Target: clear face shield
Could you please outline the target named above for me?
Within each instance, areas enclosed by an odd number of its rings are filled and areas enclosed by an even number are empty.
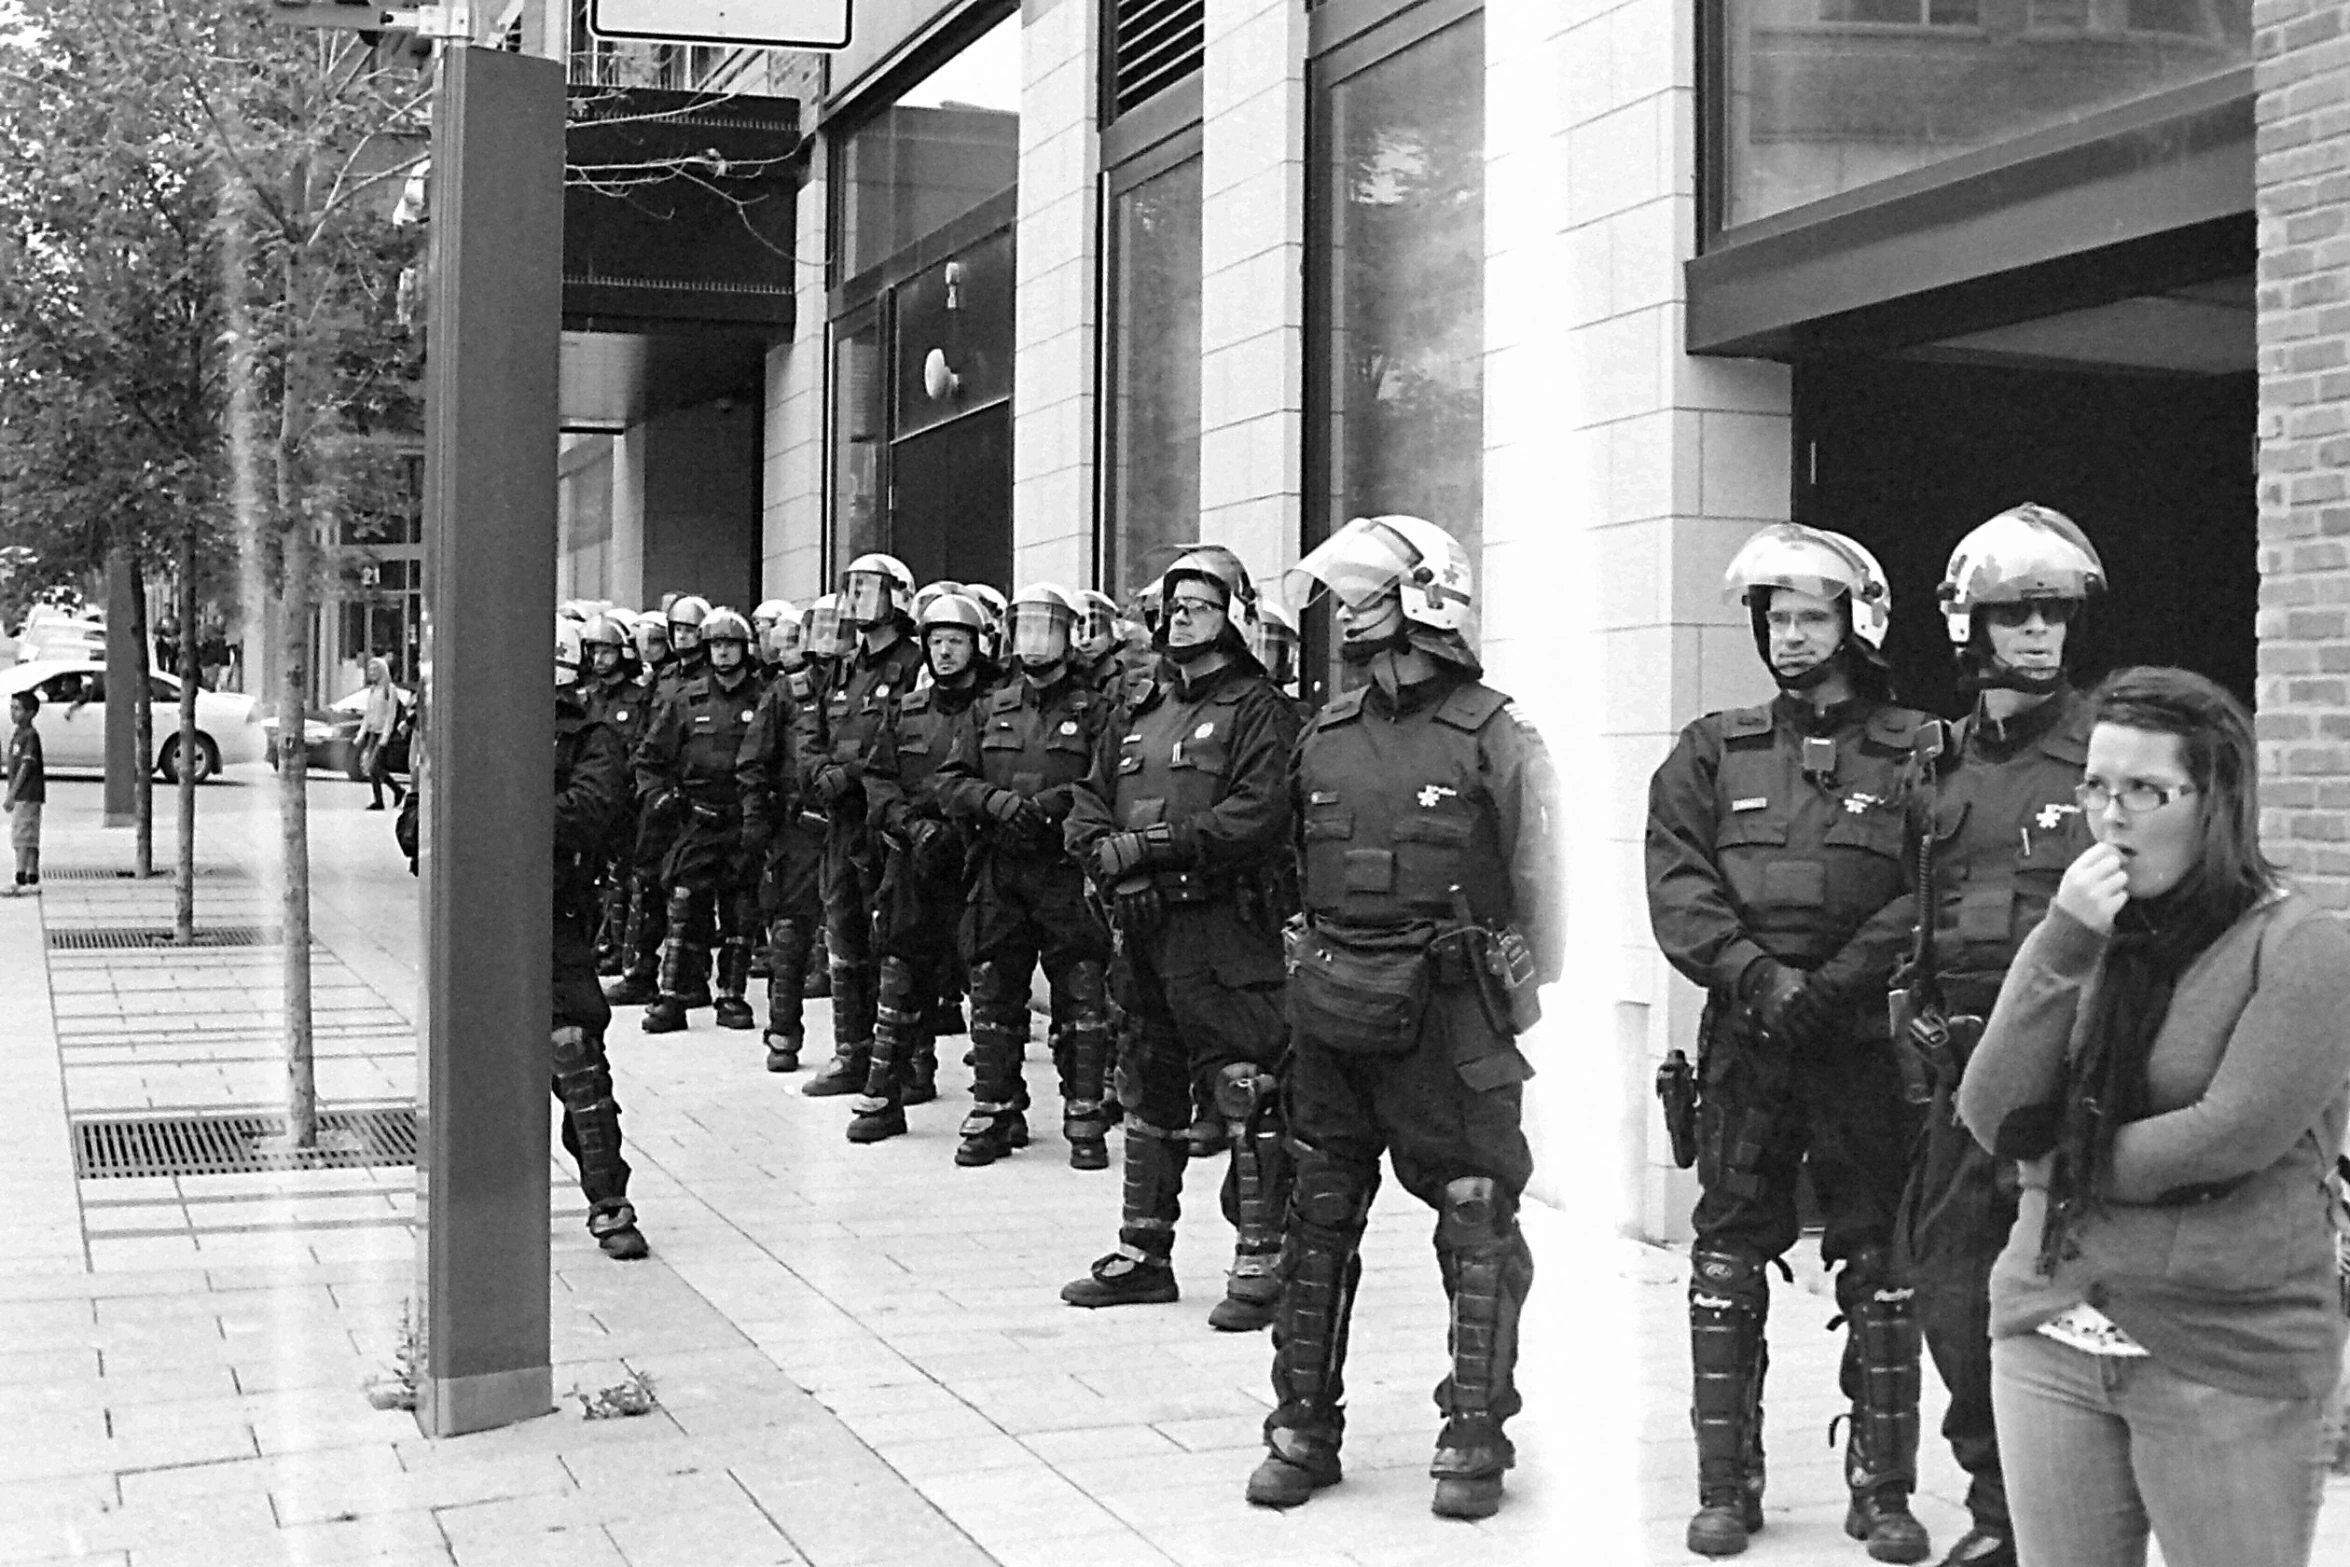
[[[640,660],[649,665],[659,663],[668,656],[669,648],[667,629],[664,624],[656,622],[642,626],[638,632],[638,647]]]
[[[1420,558],[1419,552],[1391,528],[1369,517],[1352,520],[1309,553],[1283,576],[1283,597],[1287,603],[1301,610],[1326,591],[1341,607],[1359,613],[1370,609],[1401,582]]]
[[[681,656],[693,653],[701,645],[700,625],[671,620],[668,624],[668,639],[670,647]]]
[[[578,683],[582,651],[582,646],[575,629],[564,623],[559,623],[555,640],[555,666],[554,683],[558,689],[570,688]]]
[[[1068,655],[1073,617],[1068,609],[1059,605],[1039,603],[1014,603],[1009,610],[1009,632],[1014,657],[1026,667],[1041,667],[1062,661]]]
[[[1103,656],[1116,641],[1118,633],[1115,617],[1099,604],[1089,604],[1080,609],[1070,634],[1071,643],[1081,659],[1090,664]]]
[[[843,646],[843,616],[838,604],[819,604],[810,608],[806,614],[803,627],[803,645],[808,657],[831,658],[839,655]]]
[[[796,667],[804,659],[802,626],[799,620],[787,617],[778,620],[769,627],[762,644],[767,661],[773,665],[788,668]]]
[[[1292,629],[1267,615],[1260,619],[1251,639],[1253,654],[1264,667],[1270,680],[1277,686],[1289,686],[1298,679],[1298,636]]]
[[[890,619],[892,612],[891,581],[886,575],[873,572],[852,572],[847,575],[840,597],[840,616],[846,622],[861,626],[878,624]]]
[[[618,647],[604,642],[590,646],[589,659],[592,672],[598,678],[610,677],[619,667],[622,661],[622,650]]]

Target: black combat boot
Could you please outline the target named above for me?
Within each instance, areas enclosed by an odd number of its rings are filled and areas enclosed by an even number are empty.
[[[638,1228],[634,1207],[624,1201],[591,1212],[587,1221],[588,1229],[606,1255],[617,1261],[641,1260],[649,1254],[649,1244]]]
[[[1274,1410],[1264,1424],[1268,1453],[1247,1479],[1246,1500],[1257,1506],[1288,1509],[1342,1479],[1340,1453],[1344,1427],[1344,1367],[1352,1305],[1362,1271],[1358,1248],[1378,1174],[1343,1167],[1310,1147],[1303,1146],[1279,1270],[1283,1285],[1272,1322]]]
[[[957,1166],[972,1168],[988,1166],[1027,1142],[1022,1064],[1027,1025],[1026,994],[1016,992],[998,964],[991,961],[974,965],[972,973],[971,1063],[974,1071],[972,1109],[959,1128],[959,1142],[954,1156]]]
[[[1896,1563],[1922,1562],[1932,1549],[1927,1531],[1909,1510],[1909,1498],[1915,1487],[1919,1436],[1920,1328],[1914,1314],[1914,1290],[1894,1275],[1883,1249],[1871,1247],[1846,1260],[1837,1278],[1837,1293],[1848,1335],[1841,1379],[1846,1396],[1852,1400],[1845,1463],[1850,1502],[1844,1526],[1849,1537],[1863,1541],[1872,1560]]]
[[[1170,1261],[1187,1148],[1179,1132],[1128,1118],[1124,1149],[1123,1208],[1119,1248],[1094,1262],[1088,1274],[1064,1286],[1060,1297],[1070,1305],[1088,1308],[1174,1302],[1180,1294]]]
[[[1761,1396],[1767,1364],[1764,1332],[1768,1306],[1768,1286],[1761,1258],[1701,1245],[1693,1254],[1689,1300],[1693,1381],[1692,1423],[1698,1452],[1700,1507],[1687,1527],[1686,1548],[1701,1556],[1726,1556],[1744,1552],[1749,1536],[1763,1528],[1762,1498],[1765,1478],[1761,1448]]]
[[[1515,1220],[1509,1195],[1490,1177],[1466,1177],[1447,1183],[1436,1242],[1450,1302],[1448,1342],[1453,1368],[1437,1389],[1437,1402],[1446,1419],[1429,1472],[1436,1481],[1431,1506],[1437,1516],[1475,1520],[1492,1515],[1502,1503],[1505,1471],[1514,1465],[1514,1448],[1502,1429],[1523,1403],[1514,1385],[1519,1319],[1533,1276],[1533,1259]]]
[[[620,978],[603,989],[607,1005],[642,1005],[650,1002],[658,995],[657,972],[660,942],[655,939],[653,929],[660,922],[659,885],[637,877],[630,885],[628,914],[622,942]]]
[[[555,1092],[563,1107],[562,1142],[576,1163],[581,1188],[590,1205],[587,1227],[606,1254],[620,1261],[644,1257],[649,1249],[637,1227],[635,1211],[625,1198],[630,1171],[623,1155],[618,1111],[602,1040],[593,1032],[573,1025],[553,1030],[551,1060]]]
[[[903,1078],[908,1071],[916,1016],[910,1008],[914,975],[910,965],[900,958],[887,956],[880,961],[874,1032],[867,1075],[845,1135],[853,1143],[872,1143],[905,1133],[907,1128],[903,1107]]]
[[[839,1040],[837,1030],[844,1014],[857,1012],[858,987],[866,982],[866,976],[853,969],[845,969],[834,978],[836,1036],[835,1053],[831,1062],[801,1088],[803,1095],[811,1097],[830,1097],[862,1093],[869,1074],[872,1043],[870,1037],[844,1042]]]
[[[763,1036],[767,1051],[765,1064],[768,1071],[780,1073],[798,1071],[804,1042],[804,1013],[801,989],[804,979],[808,936],[802,922],[779,916],[769,924],[769,973],[767,977],[768,1022]]]
[[[724,941],[718,959],[714,1021],[718,1027],[736,1030],[748,1030],[757,1027],[756,1015],[745,999],[754,945],[749,937],[729,935]]]
[[[1066,1029],[1063,1072],[1064,1110],[1063,1133],[1069,1147],[1069,1165],[1079,1170],[1102,1170],[1108,1167],[1104,1105],[1107,1073],[1108,1027],[1104,964],[1082,961],[1072,967],[1069,979],[1073,1014]]]

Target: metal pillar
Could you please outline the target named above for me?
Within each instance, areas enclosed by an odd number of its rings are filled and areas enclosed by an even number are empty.
[[[102,825],[109,828],[133,826],[136,820],[138,771],[142,761],[137,754],[135,694],[143,666],[134,634],[137,613],[131,553],[125,545],[112,546],[106,558],[107,628],[104,659],[106,703],[104,710],[105,763]]]
[[[417,1211],[425,1357],[417,1419],[428,1436],[451,1436],[536,1416],[553,1407],[549,1347],[549,1066],[552,905],[552,667],[564,108],[562,66],[550,60],[453,45],[444,50],[434,120],[427,397],[421,850],[423,961]]]

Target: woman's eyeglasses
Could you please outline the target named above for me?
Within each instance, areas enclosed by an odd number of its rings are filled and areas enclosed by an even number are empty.
[[[2147,813],[2167,805],[2177,798],[2194,793],[2193,785],[2160,786],[2143,783],[2133,783],[2118,790],[2102,782],[2085,782],[2074,787],[2074,798],[2083,811],[2092,815],[2103,812],[2110,803],[2118,802],[2126,813],[2133,816]]]

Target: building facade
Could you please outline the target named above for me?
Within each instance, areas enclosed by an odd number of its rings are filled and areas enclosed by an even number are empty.
[[[1954,695],[1933,589],[1956,538],[1999,508],[2032,498],[2072,514],[2104,550],[2114,585],[2086,638],[2092,663],[2186,662],[2259,704],[2273,849],[2336,902],[2350,902],[2350,513],[2340,475],[2350,422],[2345,9],[2280,0],[866,0],[839,55],[771,58],[765,90],[800,104],[790,254],[771,276],[790,308],[719,351],[638,350],[637,387],[567,439],[565,551],[571,592],[651,603],[667,588],[804,600],[864,549],[897,552],[922,576],[1134,588],[1187,537],[1230,543],[1264,584],[1349,515],[1413,511],[1463,534],[1479,560],[1484,655],[1548,735],[1567,787],[1572,961],[1533,1047],[1532,1121],[1548,1192],[1601,1192],[1633,1231],[1680,1234],[1694,1183],[1670,1166],[1646,1084],[1665,1049],[1692,1039],[1701,1001],[1648,940],[1640,850],[1646,777],[1690,717],[1769,693],[1743,614],[1720,600],[1720,571],[1752,528],[1789,517],[1854,533],[1883,558],[1896,591],[1891,654],[1910,699],[1948,712]],[[566,351],[619,363],[613,343],[583,331]]]

